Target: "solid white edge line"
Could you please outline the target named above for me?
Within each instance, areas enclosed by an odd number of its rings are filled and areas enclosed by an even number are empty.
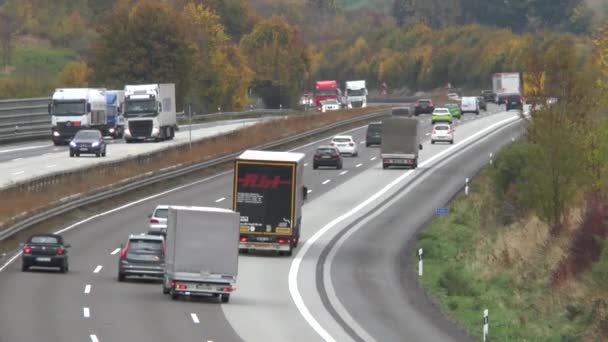
[[[25,171],[16,171],[18,172],[14,172],[13,175],[16,175],[14,176],[19,175],[25,173]]]
[[[5,153],[15,152],[19,151],[35,149],[40,148],[54,146],[49,144],[50,145],[41,145],[26,147],[19,148],[7,150],[0,150],[0,154]]]
[[[103,267],[102,265],[97,265],[93,272],[94,273],[99,273]]]
[[[339,173],[341,174],[338,175],[344,175],[349,172],[347,171],[349,170],[345,170]]]
[[[89,318],[90,316],[90,309],[88,307],[84,307],[83,310],[83,315],[85,318]]]
[[[153,195],[137,200],[98,214],[96,214],[80,221],[74,223],[53,233],[60,234],[64,233],[93,220],[113,213],[162,196],[199,184],[215,179],[233,172],[233,170],[226,170],[226,171],[207,177],[197,181],[179,186]],[[336,135],[331,135],[299,146],[287,151],[289,152],[296,151],[325,141]],[[22,253],[20,250],[0,267],[0,272],[4,271],[7,267],[19,257]],[[367,125],[357,127],[341,132],[340,134],[350,133],[367,127]]]
[[[224,201],[226,198],[224,197],[222,197],[216,200],[214,201],[217,203]]]
[[[84,289],[84,293],[87,294],[89,294],[91,291],[91,287],[93,287],[89,284],[86,284]]]
[[[312,191],[312,189],[308,189],[307,192],[307,193],[311,193]]]
[[[196,313],[191,313],[190,315],[192,319],[195,324],[199,324],[200,322],[198,317]]]
[[[355,166],[357,168],[363,165],[364,164],[360,163]]]
[[[349,211],[336,218],[317,231],[310,239],[306,240],[301,250],[299,250],[292,262],[288,276],[288,286],[293,301],[300,313],[313,330],[322,337],[326,341],[331,342],[336,341],[321,325],[314,317],[305,304],[298,287],[297,278],[302,261],[307,252],[317,240],[339,223],[356,213],[383,195],[414,172],[414,169],[406,172],[353,208]],[[512,121],[520,120],[520,116],[515,116],[499,121],[447,148],[418,165],[424,167],[433,163],[438,159],[449,153],[453,150],[462,146],[496,128],[507,124]]]
[[[119,248],[117,248],[111,252],[110,255],[114,255],[118,253],[118,251],[119,253],[121,249]]]
[[[99,340],[96,335],[92,334],[90,336],[91,342],[99,342]]]

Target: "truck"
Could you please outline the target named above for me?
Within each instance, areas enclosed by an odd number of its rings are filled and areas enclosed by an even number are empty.
[[[522,92],[521,77],[519,72],[510,72],[508,73],[496,73],[492,75],[492,80],[493,92],[498,96],[502,94],[521,94]]]
[[[301,230],[302,206],[307,197],[308,189],[302,185],[304,172],[304,162],[305,154],[293,152],[246,150],[235,159],[233,195],[233,210],[240,213],[239,250],[244,253],[254,250],[273,251],[280,255],[292,255],[293,249],[297,248]]]
[[[124,87],[125,94],[123,115],[125,119],[124,137],[126,142],[130,143],[137,140],[141,140],[154,139],[155,141],[172,140],[175,135],[177,122],[175,89],[175,85],[171,83],[163,84],[127,85]]]
[[[54,145],[68,144],[80,129],[98,129],[103,132],[107,124],[107,108],[104,88],[58,88],[54,92],[48,106],[48,112],[51,117],[51,134]]]
[[[418,165],[419,150],[422,150],[422,144],[419,143],[418,132],[418,120],[408,117],[398,117],[393,116],[382,120],[382,137],[380,150],[383,169],[387,169],[390,166],[404,166],[416,169]]]
[[[345,101],[347,108],[362,108],[366,107],[367,103],[367,99],[368,91],[366,87],[366,80],[357,80],[355,81],[347,81],[345,91]]]
[[[217,298],[223,303],[228,303],[231,294],[235,289],[238,271],[238,256],[239,214],[231,210],[221,208],[172,205],[168,207],[168,213],[166,239],[165,264],[162,286],[164,294],[169,294],[173,300],[183,296],[209,296]]]
[[[322,111],[322,106],[321,102],[330,99],[334,99],[339,102],[343,102],[341,90],[338,87],[337,81],[333,80],[326,80],[324,81],[317,81],[315,85],[314,99],[314,103],[318,111]]]
[[[124,130],[124,119],[122,115],[122,105],[124,102],[124,90],[108,90],[106,93],[107,115],[107,130],[106,134],[114,138],[122,138]]]

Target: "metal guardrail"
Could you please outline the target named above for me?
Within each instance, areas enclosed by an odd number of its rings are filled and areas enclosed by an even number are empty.
[[[0,142],[13,142],[49,138],[50,140],[51,119],[48,113],[48,104],[51,98],[44,97],[40,98],[15,99],[7,100],[0,100]],[[197,113],[192,115],[193,121],[199,121],[202,119],[216,119],[226,117],[227,119],[236,118],[253,115],[278,114],[287,113],[292,110],[286,109],[252,109],[240,112],[222,112],[206,114]],[[178,123],[186,124],[188,119],[188,115],[181,111],[178,115]]]
[[[64,203],[39,214],[29,215],[23,220],[6,229],[0,231],[0,242],[21,231],[41,222],[83,206],[91,204],[157,183],[175,178],[208,168],[229,162],[238,156],[242,151],[214,159],[182,167],[179,165],[163,169],[155,173],[151,172],[141,175],[140,179],[127,179],[113,185],[108,185],[109,189],[88,195],[74,195],[62,200]],[[308,131],[250,148],[263,150],[275,148],[336,129],[356,123],[389,115],[390,111],[386,110],[372,113],[341,121]],[[53,183],[58,177],[62,177],[69,173],[86,172],[87,168],[81,170],[62,173],[37,179],[28,186],[35,187]],[[143,156],[150,158],[157,153],[151,153]],[[117,165],[125,160],[115,162]]]

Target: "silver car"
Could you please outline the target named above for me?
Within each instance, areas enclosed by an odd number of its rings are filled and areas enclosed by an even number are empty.
[[[155,235],[139,234],[141,235],[130,235],[127,242],[126,246],[121,246],[122,249],[119,261],[118,274],[118,281],[123,282],[127,276],[149,277],[160,278],[164,277],[165,259],[165,243],[163,237]]]
[[[444,123],[439,124],[435,124],[432,131],[431,136],[431,144],[435,144],[435,142],[448,142],[453,145],[454,141],[454,130],[450,124]]]
[[[158,235],[165,235],[167,229],[168,205],[158,205],[150,216],[149,225],[149,234]]]

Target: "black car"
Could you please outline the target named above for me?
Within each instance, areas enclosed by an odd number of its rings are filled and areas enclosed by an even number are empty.
[[[368,126],[366,134],[366,147],[369,147],[371,145],[380,145],[381,143],[382,122],[372,122],[367,125]]]
[[[483,90],[481,93],[481,96],[486,100],[484,101],[492,103],[496,102],[496,93],[495,93],[491,90]]]
[[[62,273],[66,273],[69,269],[67,250],[71,245],[65,243],[61,235],[55,234],[37,234],[31,236],[24,245],[22,252],[22,271],[27,271],[31,266],[40,267],[54,267],[59,268]]]
[[[338,169],[342,169],[343,165],[342,157],[337,148],[332,146],[319,146],[316,150],[313,159],[313,169],[318,169],[318,167],[323,166],[335,167]]]
[[[506,103],[506,99],[509,94],[503,93],[502,94],[498,94],[496,95],[496,99],[495,103],[499,105],[504,104]]]
[[[523,99],[521,95],[519,94],[509,94],[505,97],[506,107],[506,111],[513,110],[511,109],[516,109],[522,111],[523,109]]]
[[[165,248],[164,237],[157,235],[150,235],[142,234],[140,235],[130,235],[127,242],[126,246],[122,249],[119,261],[118,274],[118,281],[124,281],[126,276],[134,276],[145,277],[162,278],[164,274],[165,260]]]
[[[433,103],[432,100],[428,99],[421,99],[419,100],[418,100],[415,106],[414,115],[424,114],[425,113],[432,114],[435,108]]]
[[[479,107],[482,110],[487,111],[487,102],[483,96],[478,96],[477,99],[478,99]]]
[[[106,144],[100,131],[96,130],[79,130],[76,134],[72,141],[70,143],[70,149],[69,153],[71,157],[77,156],[78,157],[82,154],[94,154],[98,157],[102,156],[105,157],[106,155]]]

